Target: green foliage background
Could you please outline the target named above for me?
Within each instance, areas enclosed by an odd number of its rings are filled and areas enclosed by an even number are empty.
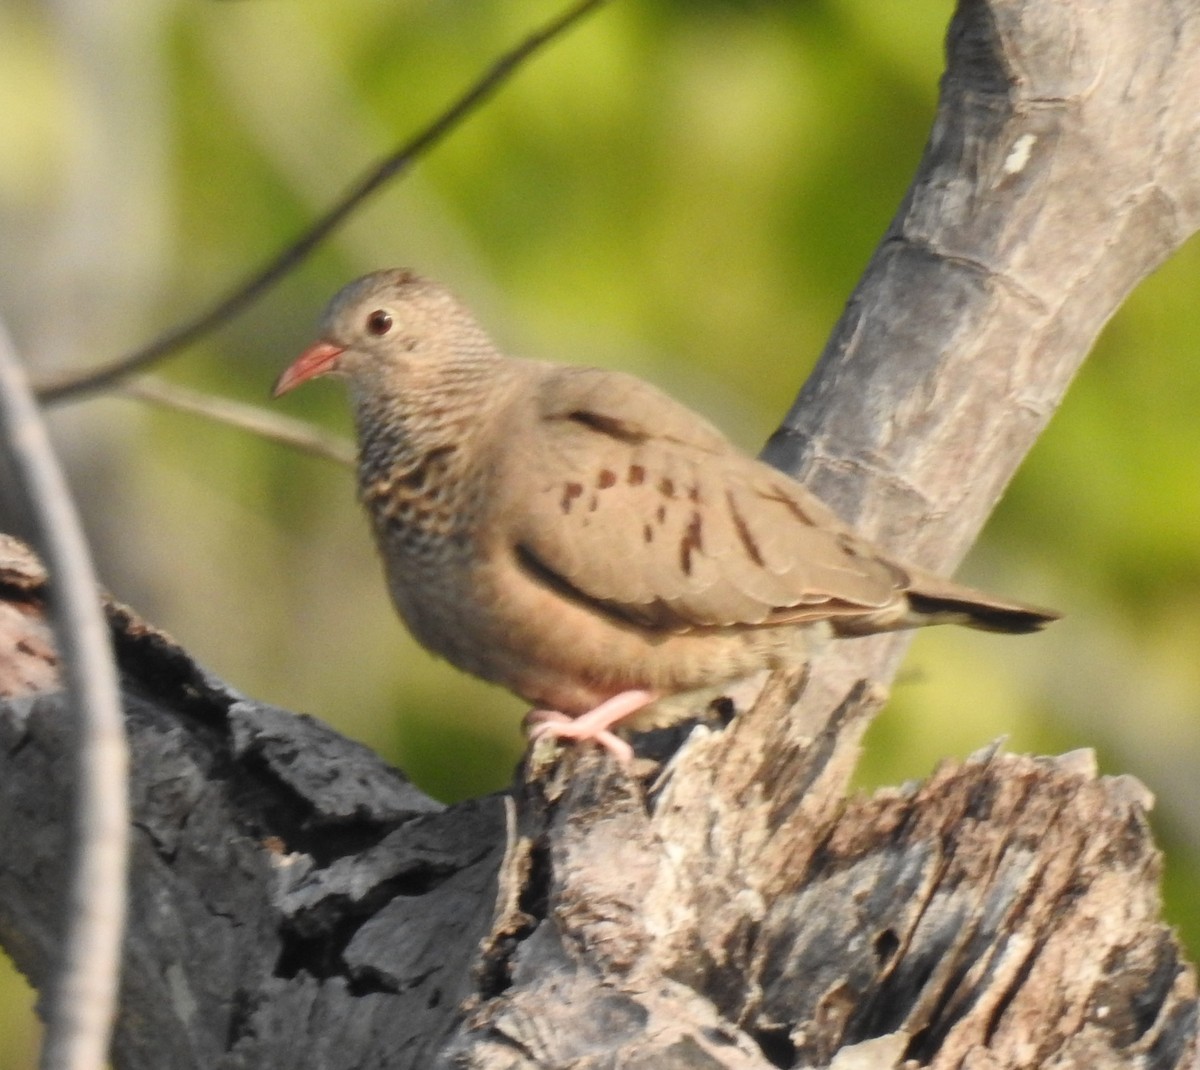
[[[755,450],[786,410],[902,195],[923,147],[934,108],[949,0],[811,0],[788,3],[620,0],[555,45],[410,175],[378,197],[309,262],[255,308],[163,370],[172,380],[257,403],[310,333],[324,300],[347,279],[374,267],[407,264],[453,284],[512,351],[623,368],[652,379],[705,412]],[[427,120],[498,54],[558,9],[553,3],[350,0],[136,1],[90,15],[87,6],[24,3],[0,7],[0,302],[26,353],[42,366],[93,362],[132,347],[202,306],[294,235],[362,169]],[[1200,751],[1200,375],[1194,309],[1200,254],[1194,242],[1137,292],[1108,330],[963,571],[971,581],[1067,611],[1050,634],[1017,641],[945,629],[922,634],[865,751],[863,786],[925,776],[941,757],[961,757],[1004,734],[1011,749],[1050,752],[1094,746],[1104,772],[1137,774],[1158,795],[1170,919],[1200,948],[1200,797],[1194,770]],[[347,472],[235,431],[112,396],[61,409],[54,423],[81,497],[108,585],[234,685],[259,698],[319,715],[398,762],[426,789],[447,801],[505,786],[520,752],[519,703],[432,660],[409,640],[391,614]],[[33,997],[15,972],[0,978],[0,1068],[34,1065]],[[322,383],[280,403],[284,410],[348,432],[341,391]]]

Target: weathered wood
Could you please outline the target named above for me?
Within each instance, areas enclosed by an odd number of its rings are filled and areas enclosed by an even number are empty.
[[[663,766],[646,759],[643,778],[631,778],[593,751],[539,752],[511,799],[490,798],[442,809],[364,749],[310,720],[244,699],[196,666],[177,646],[120,606],[110,606],[135,755],[133,909],[114,1059],[117,1067],[646,1067],[895,1066],[903,1056],[936,1066],[1189,1067],[1197,1054],[1196,980],[1159,916],[1157,858],[1143,817],[1149,796],[1135,781],[1097,777],[1088,755],[1042,760],[987,751],[916,786],[844,801],[841,736],[855,733],[879,697],[863,686],[814,739],[786,712],[802,682],[779,678],[726,728],[716,717]],[[48,666],[47,648],[9,632],[0,728],[0,940],[37,985],[53,962],[69,787],[60,696],[22,683]],[[40,637],[42,580],[36,561],[5,544],[0,592]]]
[[[1200,9],[1169,0],[960,0],[947,36],[947,66],[931,135],[912,185],[795,404],[763,454],[796,475],[854,526],[897,554],[937,571],[950,572],[965,554],[1021,461],[1057,407],[1099,332],[1132,289],[1200,229]],[[813,684],[817,707],[831,708],[859,676],[889,680],[908,641],[903,635],[872,640],[822,663]]]
[[[846,801],[858,741],[904,644],[900,638],[840,642],[813,664],[808,681],[774,679],[730,721],[727,706],[707,711],[701,723],[638,742],[647,759],[632,778],[589,749],[534,753],[510,795],[442,809],[365,751],[314,723],[241,697],[124,609],[111,607],[136,757],[134,907],[114,1065],[140,1067],[892,1067],[1194,1067],[1198,1059],[1196,978],[1159,918],[1157,859],[1143,818],[1149,797],[1134,781],[1097,777],[1086,755],[1043,760],[986,751],[913,787]],[[1103,324],[1129,289],[1200,224],[1200,8],[1159,0],[962,0],[949,34],[949,64],[933,135],[914,184],[799,403],[766,455],[798,473],[867,534],[931,567],[950,567],[967,547]],[[0,939],[36,985],[52,962],[68,782],[37,568],[10,545],[0,563],[0,678],[11,697],[0,709]]]
[[[115,604],[111,609],[135,762],[131,793],[135,815],[130,928],[114,1060],[119,1067],[364,1066],[370,1053],[408,1053],[396,1065],[427,1066],[439,1035],[470,988],[469,962],[492,917],[495,872],[504,850],[504,806],[494,798],[445,811],[368,751],[313,721],[244,699],[197,666],[167,638]],[[0,941],[39,987],[53,963],[61,896],[71,765],[63,756],[67,722],[59,693],[22,686],[45,662],[45,648],[17,642],[2,666],[8,700],[0,717]],[[33,637],[43,630],[36,566],[24,571],[10,541],[0,576],[6,605],[19,601]]]

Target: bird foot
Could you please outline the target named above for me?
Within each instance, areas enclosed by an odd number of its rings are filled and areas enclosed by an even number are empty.
[[[622,764],[628,764],[633,758],[633,748],[609,730],[611,726],[637,712],[655,700],[656,696],[648,691],[633,690],[617,694],[581,716],[571,717],[558,711],[539,709],[531,710],[524,720],[531,742],[546,738],[580,740],[592,740],[606,749]]]

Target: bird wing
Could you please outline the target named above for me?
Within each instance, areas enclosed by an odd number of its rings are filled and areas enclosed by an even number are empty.
[[[527,445],[511,463],[520,469],[507,485],[520,488],[505,506],[517,561],[535,580],[615,616],[651,629],[677,630],[734,625],[757,625],[867,614],[895,605],[907,578],[903,570],[873,555],[828,510],[792,479],[737,450],[722,434],[695,413],[639,379],[605,370],[546,367],[529,402],[535,410]]]

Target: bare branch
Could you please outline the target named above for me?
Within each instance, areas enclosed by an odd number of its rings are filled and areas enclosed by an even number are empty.
[[[365,174],[322,216],[299,237],[211,307],[128,355],[83,372],[69,372],[52,375],[35,383],[36,394],[48,405],[93,393],[178,352],[247,308],[301,263],[369,197],[416,162],[497,92],[526,62],[606,0],[579,0],[502,56],[453,103],[422,130]]]
[[[119,384],[116,391],[131,398],[205,418],[346,466],[354,466],[355,448],[349,440],[304,421],[271,412],[259,407],[183,387],[154,378],[145,377]]]
[[[125,991],[113,1062],[123,1068],[269,1066],[414,1070],[636,1066],[909,1066],[1112,1070],[1197,1067],[1197,977],[1159,913],[1160,862],[1145,820],[1150,796],[1132,781],[1099,777],[1087,754],[1040,760],[986,751],[914,785],[846,799],[861,734],[881,699],[895,649],[853,639],[815,656],[807,680],[775,675],[759,699],[697,710],[697,722],[637,741],[643,764],[630,773],[583,749],[530,757],[506,807],[496,795],[444,808],[419,795],[398,771],[313,721],[246,698],[207,673],[161,633],[115,604],[110,609],[138,751],[136,902]],[[767,455],[799,473],[862,530],[936,568],[956,561],[1108,316],[1129,289],[1200,225],[1200,10],[1168,0],[1046,3],[1042,0],[959,0],[940,109],[921,169],[796,412]],[[0,643],[17,695],[1,709],[0,800],[0,932],[35,983],[48,974],[61,816],[60,697],[46,694],[41,571],[0,548],[0,583],[19,642]]]
[[[113,654],[88,547],[70,492],[20,363],[4,327],[0,323],[0,438],[9,450],[18,487],[33,523],[49,570],[53,626],[64,663],[66,689],[77,727],[75,746],[76,780],[73,838],[69,855],[73,861],[59,970],[53,983],[47,1016],[48,1027],[40,1064],[43,1070],[100,1070],[106,1063],[116,1003],[125,916],[128,845],[127,750]]]

